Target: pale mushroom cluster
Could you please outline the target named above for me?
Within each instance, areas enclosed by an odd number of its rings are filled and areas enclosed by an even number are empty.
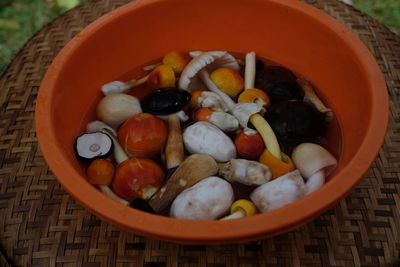
[[[296,127],[295,131],[287,125],[297,114],[281,115],[287,117],[287,121],[268,123],[269,110],[274,106],[267,94],[274,94],[271,99],[279,99],[278,120],[283,104],[295,102],[296,111],[305,106],[302,116],[320,122],[319,116],[328,123],[333,117],[332,110],[326,107],[316,94],[312,86],[306,79],[297,77],[282,67],[258,69],[256,52],[247,53],[244,60],[236,58],[226,51],[194,51],[187,54],[178,52],[168,53],[161,62],[144,68],[146,74],[141,78],[125,82],[113,81],[101,87],[104,97],[97,105],[96,114],[97,120],[88,124],[86,135],[105,135],[92,140],[85,137],[85,146],[91,148],[103,147],[95,141],[102,138],[109,143],[106,152],[76,150],[79,158],[83,155],[94,155],[88,169],[93,170],[88,174],[91,182],[99,187],[103,193],[122,203],[139,209],[180,219],[193,220],[226,220],[244,217],[281,208],[319,189],[338,164],[336,158],[315,140],[321,132],[314,133],[312,126]],[[237,183],[250,188],[252,192],[245,198],[240,199],[234,194]],[[133,95],[137,86],[152,91],[140,100]],[[97,162],[101,157],[114,164],[112,168],[106,163]],[[114,156],[104,155],[112,150]],[[108,177],[103,173],[110,169]],[[82,135],[77,139],[82,143]],[[274,134],[279,129],[279,135]]]

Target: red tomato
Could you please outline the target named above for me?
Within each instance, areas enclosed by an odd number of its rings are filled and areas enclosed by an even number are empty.
[[[164,176],[163,170],[154,162],[148,159],[130,158],[119,165],[112,183],[112,188],[115,193],[128,201],[131,201],[136,198],[148,199],[161,187]]]
[[[246,135],[246,134],[242,132],[237,137],[235,141],[235,143],[237,150],[238,154],[242,157],[248,159],[256,159],[263,153],[265,146],[262,138],[260,134],[257,133],[253,135]]]
[[[118,138],[121,145],[130,156],[137,157],[149,157],[158,155],[164,147],[167,136],[167,127],[163,121],[154,115],[146,113],[141,113],[132,116],[121,126],[118,132]]]

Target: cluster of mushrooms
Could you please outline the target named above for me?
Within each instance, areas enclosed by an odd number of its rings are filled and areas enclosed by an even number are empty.
[[[194,51],[189,53],[173,52],[167,53],[159,63],[143,68],[148,74],[139,79],[125,82],[114,81],[104,85],[101,89],[104,96],[97,105],[96,112],[97,120],[88,123],[86,133],[77,138],[75,146],[78,157],[88,163],[86,170],[88,181],[115,200],[138,209],[175,218],[197,220],[233,219],[281,208],[319,189],[325,183],[325,177],[331,174],[337,163],[335,157],[319,144],[328,123],[332,118],[332,111],[323,104],[308,81],[295,75],[288,69],[278,66],[266,66],[261,60],[257,60],[254,52],[247,53],[244,60],[236,58],[226,51],[212,51],[206,52]],[[134,96],[135,90],[152,90],[140,100]],[[236,194],[237,188],[245,188],[249,193],[243,197]]]

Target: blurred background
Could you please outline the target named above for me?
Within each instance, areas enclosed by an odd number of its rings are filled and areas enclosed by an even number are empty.
[[[29,38],[44,25],[62,13],[86,0],[0,0],[0,73],[6,68],[14,55]],[[400,0],[352,0],[352,4],[357,8],[373,17],[384,24],[394,32],[400,35]],[[349,2],[350,0],[344,0],[342,1]]]

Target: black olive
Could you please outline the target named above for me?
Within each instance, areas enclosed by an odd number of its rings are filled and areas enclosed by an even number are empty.
[[[143,112],[150,113],[156,115],[166,115],[174,113],[182,110],[185,105],[190,101],[191,97],[190,93],[184,90],[179,89],[175,88],[165,88],[167,89],[157,90],[152,92],[144,97],[141,101],[141,105]]]
[[[75,142],[75,151],[79,159],[87,161],[93,160],[99,158],[106,158],[110,156],[112,152],[113,143],[110,137],[106,134],[99,132],[90,133],[84,134],[78,137]]]
[[[255,87],[263,90],[267,91],[277,84],[286,83],[291,83],[296,82],[296,76],[289,70],[283,67],[277,66],[273,66],[263,67],[262,68],[260,64],[256,70]]]
[[[290,150],[300,143],[309,142],[318,142],[319,138],[323,135],[326,129],[325,115],[318,111],[313,105],[301,100],[290,100],[288,101],[284,101],[270,106],[265,114],[265,118],[271,126],[281,145],[282,145],[285,152],[292,151]]]
[[[273,86],[268,90],[267,89],[267,93],[269,97],[272,104],[283,101],[288,100],[295,99],[299,99],[299,100],[303,99],[304,95],[303,89],[296,83],[298,82],[283,82],[285,83],[280,83]]]

